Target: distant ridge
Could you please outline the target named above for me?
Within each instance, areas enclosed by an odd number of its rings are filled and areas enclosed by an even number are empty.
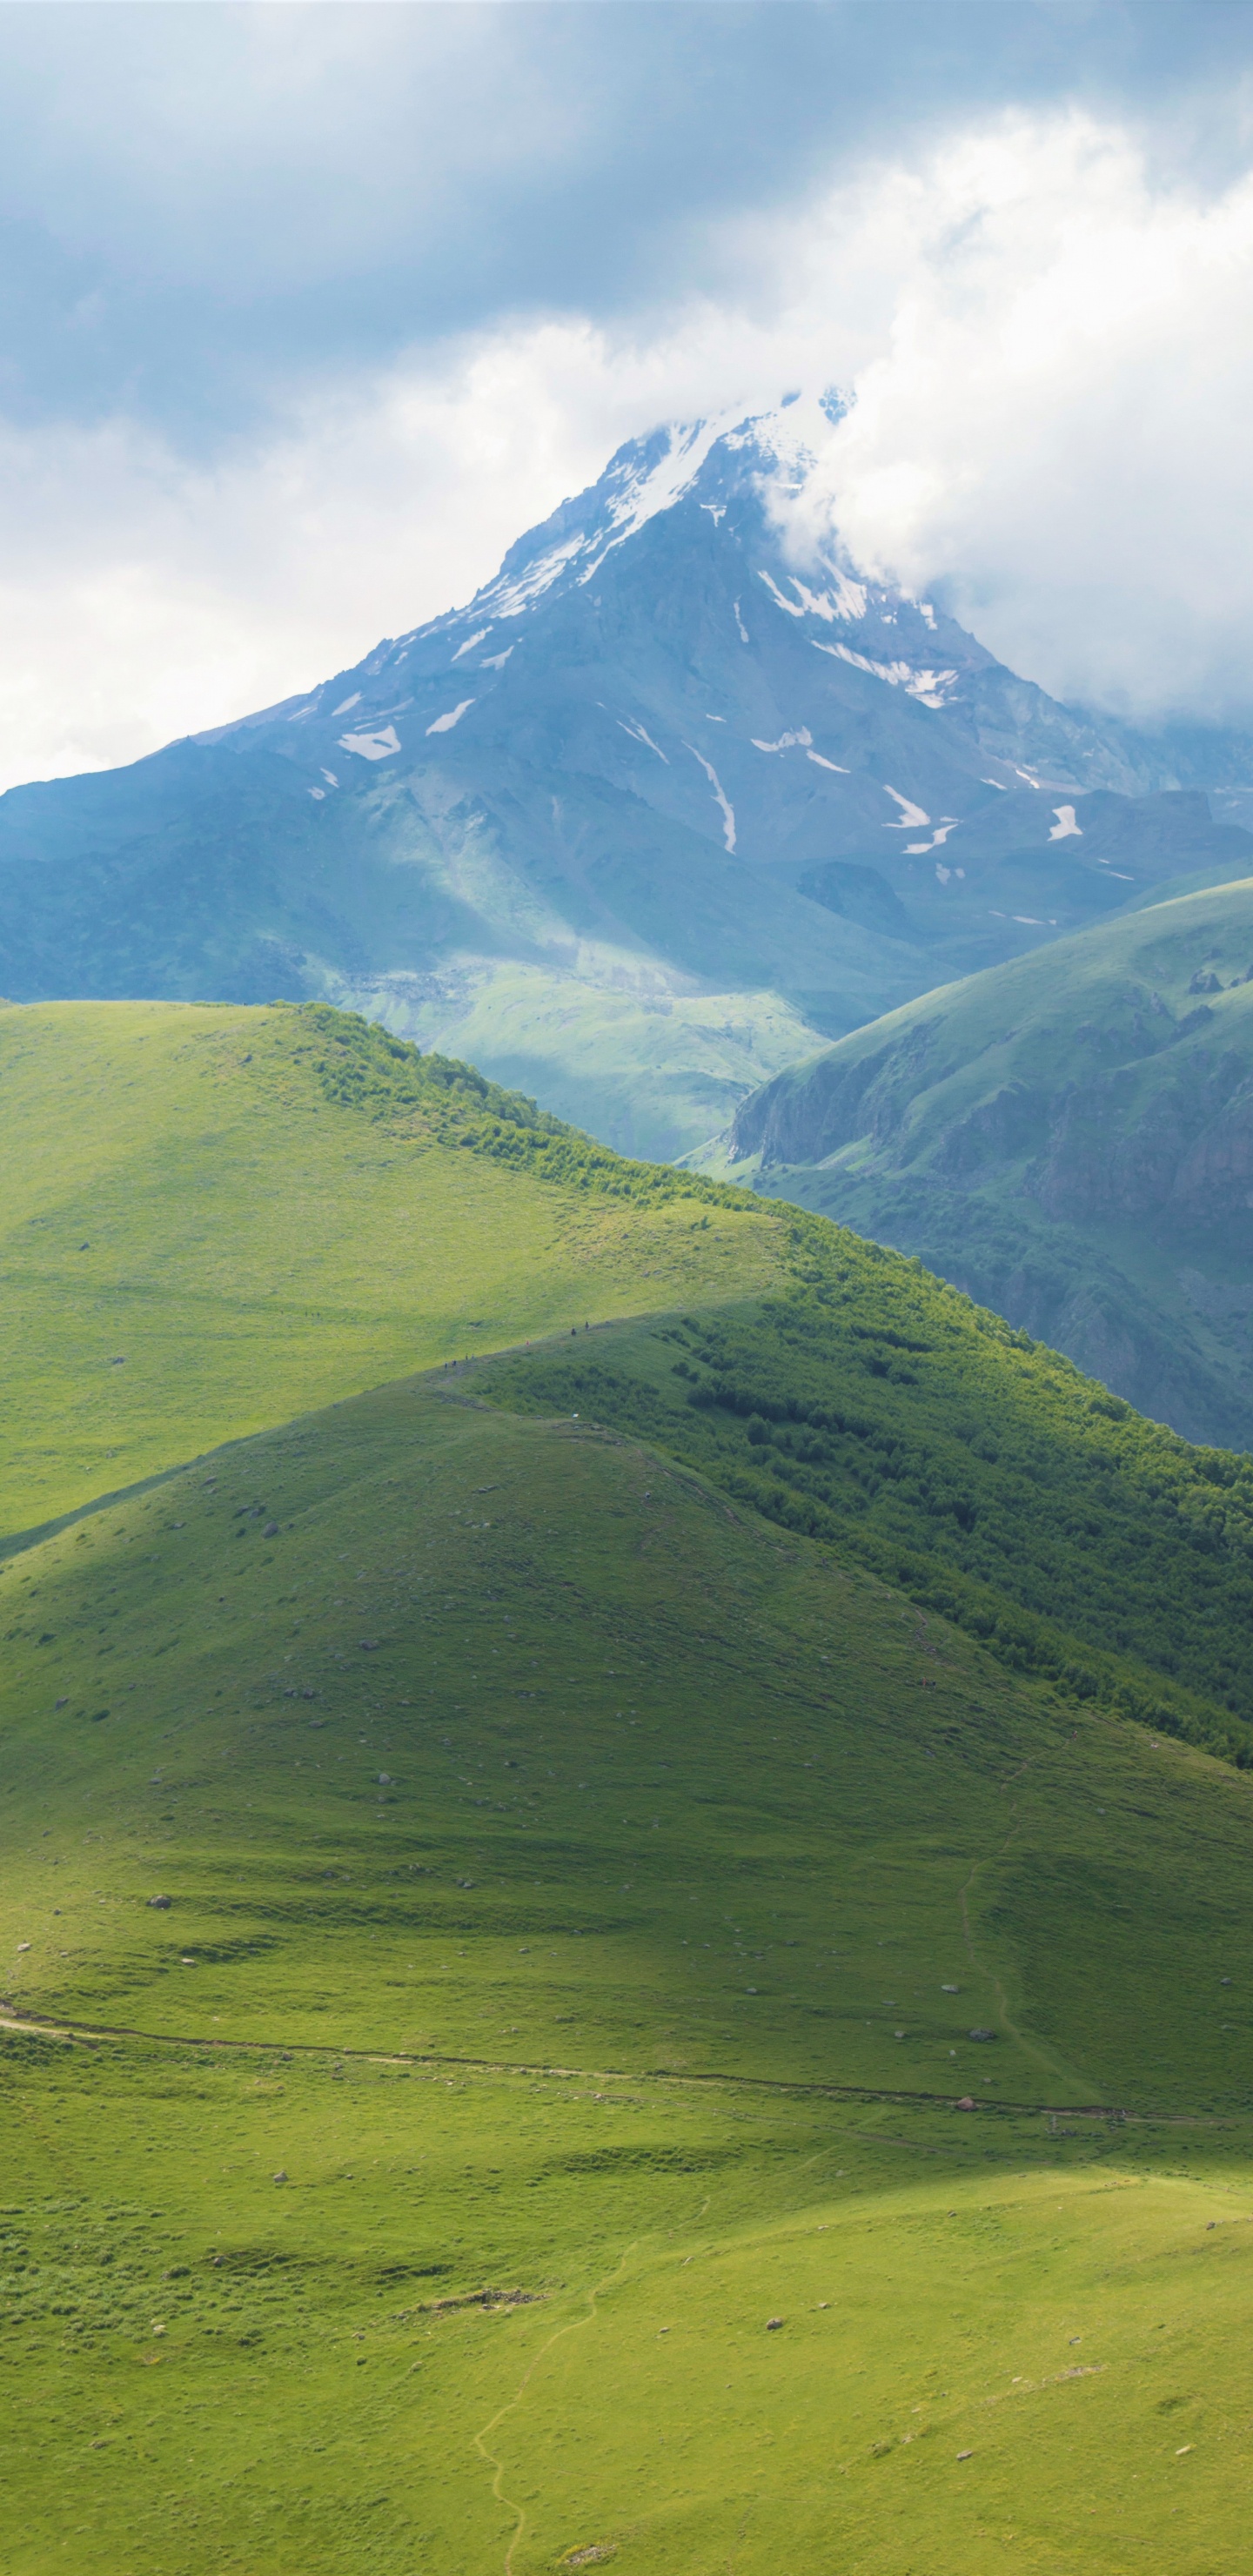
[[[918,1256],[978,1299],[1062,1350],[1142,1410],[1195,1439],[1253,1448],[1253,878],[1147,907],[910,1004],[779,1077],[742,1104],[724,1148],[705,1159],[773,1196],[798,1200]]]

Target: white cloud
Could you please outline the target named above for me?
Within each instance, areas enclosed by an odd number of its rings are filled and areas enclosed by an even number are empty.
[[[1155,177],[1124,132],[1078,117],[1016,117],[951,137],[924,161],[888,162],[801,208],[720,228],[718,296],[674,306],[631,330],[572,319],[516,324],[308,391],[265,431],[202,466],[122,416],[100,427],[0,428],[0,727],[6,782],[136,757],[174,735],[227,720],[348,667],[377,640],[467,597],[518,533],[597,473],[616,443],[662,418],[767,403],[788,383],[855,385],[855,410],[824,438],[820,481],[798,547],[834,511],[856,560],[927,589],[945,581],[956,609],[1003,657],[1063,695],[1089,694],[1134,712],[1248,712],[1253,686],[1253,512],[1249,509],[1253,180],[1241,175],[1208,196]]]
[[[699,410],[726,374],[720,309],[688,314],[679,332],[634,349],[581,322],[555,322],[487,335],[306,398],[259,448],[242,444],[206,469],[123,418],[96,429],[0,430],[0,786],[138,758],[178,735],[218,725],[352,666],[383,634],[397,634],[469,596],[519,533],[597,475],[615,445],[674,409]],[[776,334],[766,333],[761,378],[772,388]],[[742,326],[736,348],[757,359],[758,332]]]
[[[396,371],[310,400],[264,444],[201,469],[123,419],[101,428],[0,432],[0,722],[5,784],[139,757],[176,735],[203,729],[300,690],[353,663],[376,641],[444,608],[489,575],[522,526],[600,468],[603,429],[580,418],[579,390],[596,361],[588,336],[576,328],[533,332],[446,354],[442,368]]]
[[[807,533],[833,517],[858,563],[926,590],[943,581],[954,609],[997,653],[1060,695],[1087,697],[1139,715],[1248,716],[1253,706],[1253,343],[1247,326],[1253,287],[1253,179],[1243,175],[1207,198],[1183,186],[1158,186],[1127,137],[1074,117],[1040,123],[1018,118],[949,146],[925,170],[882,172],[856,205],[842,201],[839,258],[856,262],[867,232],[880,270],[890,243],[896,270],[880,348],[857,368],[857,406],[828,440]]]

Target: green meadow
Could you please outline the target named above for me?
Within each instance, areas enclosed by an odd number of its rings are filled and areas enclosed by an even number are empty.
[[[500,1135],[541,1143],[554,1121],[518,1126],[519,1103],[474,1078],[443,1092],[430,1076],[404,1084],[416,1052],[331,1010],[80,1003],[0,1008],[0,1358],[6,1392],[6,1434],[0,1466],[0,1536],[34,1527],[217,1444],[415,1368],[605,1317],[767,1283],[782,1230],[746,1196],[666,1177],[670,1193],[636,1206],[493,1158]]]
[[[822,1224],[626,1164],[345,1024],[339,1060],[334,1015],[204,1013],[274,1047],[268,1081],[212,1165],[238,1230],[299,1258],[297,1174],[359,1173],[355,1241],[373,1233],[365,1172],[419,1240],[494,1189],[500,1356],[453,1367],[456,1277],[359,1261],[362,1344],[347,1329],[348,1230],[324,1368],[304,1403],[285,1321],[257,1321],[207,1254],[204,1352],[181,1373],[153,1357],[149,1408],[117,1443],[133,1490],[80,1510],[96,1401],[65,1317],[93,1312],[50,1297],[46,1371],[20,1432],[57,1456],[62,1527],[11,1542],[1,1567],[0,2250],[6,2570],[135,2576],[515,2576],[620,2561],[624,2576],[947,2576],[1000,2569],[1233,2576],[1243,2562],[1253,2407],[1250,1771],[1206,1748],[1233,1727],[1223,1628],[1245,1616],[1241,1485],[955,1296]],[[160,1191],[168,1259],[143,1275],[155,1343],[192,1348],[192,1224],[170,1144]],[[175,1079],[192,1015],[139,1009],[176,1107],[126,1097],[136,1136],[180,1133]],[[541,1314],[572,1239],[621,1322]],[[1165,1598],[1212,1571],[1171,1648],[1129,1572],[1158,1545]],[[33,1254],[5,1291],[13,1330],[42,1348]],[[264,1209],[245,1158],[269,1118],[287,1145]],[[935,1503],[957,1455],[975,1458],[965,1520]],[[332,1241],[322,1180],[302,1182],[312,1250]],[[550,1287],[512,1281],[534,1241],[554,1245]],[[408,1331],[423,1361],[352,1383]],[[272,1363],[287,1413],[254,1422]],[[70,1154],[70,1073],[48,1128]],[[128,1201],[158,1184],[135,1145]],[[912,1477],[882,1475],[889,1432]],[[976,1398],[994,1461],[970,1449]]]

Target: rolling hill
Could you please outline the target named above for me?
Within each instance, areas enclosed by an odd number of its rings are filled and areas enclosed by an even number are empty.
[[[48,1357],[26,1421],[47,1531],[12,1529],[4,1562],[0,2068],[8,2566],[282,2576],[495,2576],[617,2561],[650,2576],[765,2576],[820,2560],[881,2576],[1038,2566],[1193,2571],[1239,2557],[1247,2493],[1252,2229],[1247,1991],[1253,1970],[1244,1653],[1253,1562],[1245,1462],[1187,1447],[919,1268],[796,1208],[618,1158],[478,1080],[324,1008],[202,1012],[144,1004],[9,1013],[6,1151],[47,1175],[39,1266],[6,1254],[6,1310],[32,1351],[44,1299]],[[112,1268],[55,1298],[90,1191]],[[85,1367],[90,1334],[134,1293],[131,1353],[106,1379]],[[76,1508],[108,1422],[119,1494]],[[146,1353],[147,1395],[132,1416],[118,1380]]]
[[[239,1445],[11,1560],[2,1589],[38,1634],[6,1688],[4,2174],[11,2566],[306,2570],[536,2570],[595,2549],[654,2570],[772,2569],[820,2546],[887,2576],[911,2546],[942,2576],[999,2565],[1006,2531],[1060,2566],[1073,2546],[1113,2576],[1134,2537],[1161,2568],[1187,2570],[1243,2528],[1249,2320],[1247,1775],[1014,1678],[955,1630],[630,1440],[474,1401],[476,1371],[454,1383],[411,1380]]]
[[[936,604],[862,577],[833,539],[816,563],[794,544],[795,513],[824,423],[802,403],[749,423],[695,423],[628,444],[596,483],[523,538],[472,602],[378,648],[316,689],[118,771],[21,787],[0,798],[0,989],[18,1001],[73,998],[256,1002],[325,998],[475,1063],[628,1152],[675,1157],[705,1142],[764,1078],[917,993],[1108,915],[1132,892],[1206,868],[1246,875],[1253,856],[1238,787],[1249,787],[1249,745],[1223,736],[1171,746],[1064,707],[1006,669]]]
[[[0,1479],[0,1542],[233,1437],[410,1369],[625,1311],[663,1307],[692,1294],[762,1287],[777,1274],[780,1225],[749,1199],[659,1172],[641,1176],[639,1199],[590,1183],[620,1174],[614,1158],[458,1065],[444,1065],[334,1010],[105,1004],[0,1009],[0,1144],[4,1365],[10,1396]]]
[[[925,997],[781,1076],[743,1105],[723,1148],[706,1158],[711,1167],[829,1214],[904,1250],[1068,1355],[1142,1410],[1194,1438],[1244,1448],[1253,1444],[1253,1305],[1248,1288],[1253,1062],[1253,880],[1145,906],[1050,948]]]

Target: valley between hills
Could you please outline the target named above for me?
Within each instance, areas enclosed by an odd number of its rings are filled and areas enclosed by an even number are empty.
[[[783,1200],[619,1155],[476,1074],[324,1005],[201,1005],[55,1003],[0,1012],[6,1367],[16,1398],[3,1487],[3,2043],[7,2565],[35,2570],[527,2573],[620,2561],[624,2572],[1001,2569],[1199,2571],[1240,2560],[1252,2429],[1253,2102],[1249,2100],[1252,1472],[1247,1457],[1187,1443],[919,1264]]]

